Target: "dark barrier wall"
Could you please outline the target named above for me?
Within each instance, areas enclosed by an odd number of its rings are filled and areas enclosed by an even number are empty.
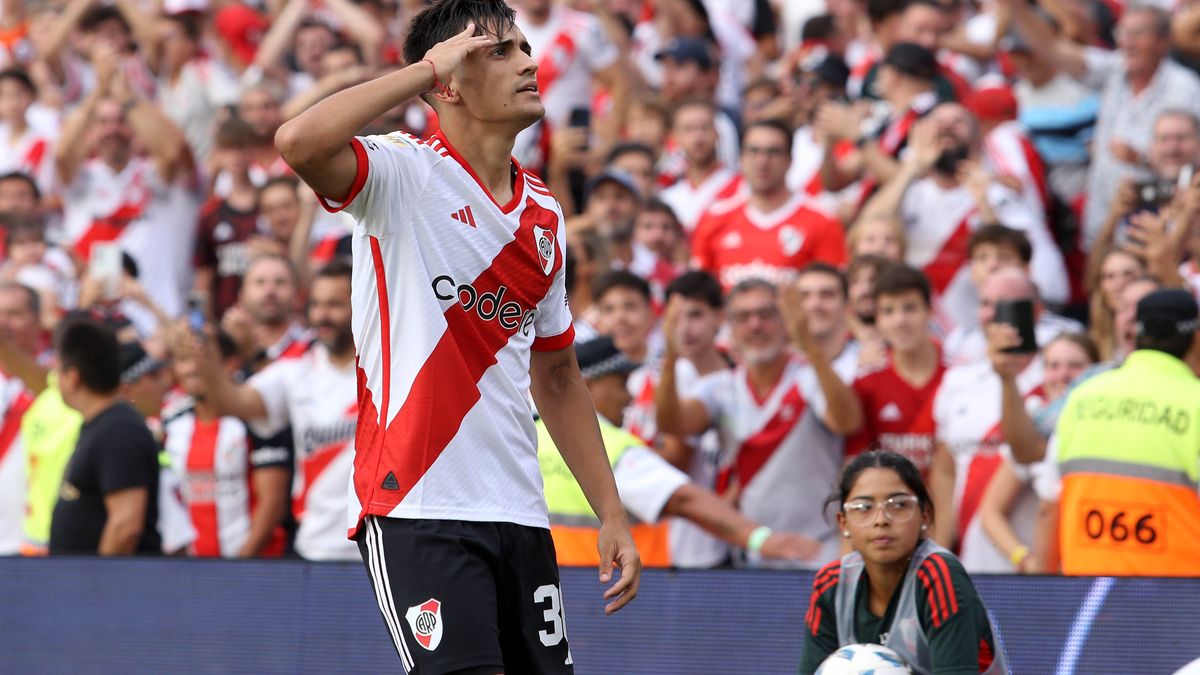
[[[0,559],[0,673],[362,673],[401,672],[362,568],[358,565],[181,560]],[[798,661],[811,574],[765,571],[647,572],[637,601],[617,616],[604,618],[595,570],[573,569],[562,572],[567,631],[580,674],[794,673]],[[1001,629],[1014,672],[1022,675],[1055,673],[1143,675],[1168,674],[1200,654],[1200,580],[1045,578],[982,577],[976,583]],[[451,608],[443,608],[443,619],[452,621]]]

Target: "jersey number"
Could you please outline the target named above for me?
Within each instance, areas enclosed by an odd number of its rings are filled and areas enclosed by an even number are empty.
[[[534,590],[533,599],[535,605],[541,606],[548,601],[549,607],[543,610],[543,620],[550,625],[550,630],[540,630],[538,634],[543,646],[552,647],[559,645],[565,638],[565,623],[562,608],[561,591],[556,585],[543,585]],[[573,665],[573,660],[568,647],[568,653],[564,665]]]

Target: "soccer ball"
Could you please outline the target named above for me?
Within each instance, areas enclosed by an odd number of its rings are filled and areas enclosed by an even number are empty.
[[[877,644],[854,644],[842,647],[827,657],[817,670],[815,675],[911,675],[911,671],[900,656],[892,650]]]

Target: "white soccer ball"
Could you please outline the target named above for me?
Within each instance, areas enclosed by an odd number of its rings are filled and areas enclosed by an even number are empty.
[[[876,644],[854,644],[842,647],[827,657],[817,670],[815,675],[911,675],[912,672],[899,655],[889,648]]]

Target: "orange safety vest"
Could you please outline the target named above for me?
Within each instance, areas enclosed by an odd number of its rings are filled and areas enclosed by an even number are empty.
[[[555,446],[543,422],[537,420],[538,460],[542,475],[552,535],[558,563],[565,566],[599,566],[598,540],[601,523],[592,510],[584,494]],[[644,567],[671,567],[668,525],[665,521],[655,524],[632,522],[631,532]],[[641,440],[601,418],[599,422],[602,438],[610,464],[614,466],[628,449],[645,445]]]
[[[1122,367],[1096,376],[1080,385],[1070,396],[1059,420],[1054,440],[1063,484],[1060,499],[1060,543],[1063,572],[1070,575],[1113,576],[1200,576],[1200,496],[1196,491],[1200,466],[1200,381],[1182,361],[1158,351],[1140,350],[1130,355]]]

